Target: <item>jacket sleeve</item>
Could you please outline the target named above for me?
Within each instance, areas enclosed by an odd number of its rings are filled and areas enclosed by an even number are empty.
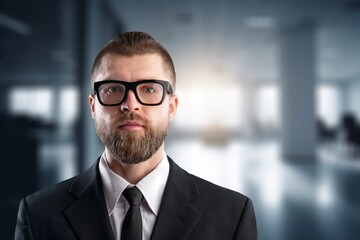
[[[251,199],[248,199],[245,204],[235,235],[234,240],[256,240],[258,239],[258,235],[256,219],[254,210],[253,205]]]
[[[19,208],[16,225],[15,234],[15,240],[34,240],[33,236],[30,222],[28,214],[27,207],[25,199],[23,199],[20,203]]]

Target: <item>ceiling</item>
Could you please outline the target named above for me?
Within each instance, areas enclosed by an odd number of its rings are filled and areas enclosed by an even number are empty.
[[[227,83],[243,81],[278,82],[280,69],[279,56],[281,33],[283,29],[294,28],[310,22],[314,29],[316,68],[319,81],[330,82],[360,81],[360,0],[211,0],[154,0],[150,1],[144,0],[131,1],[119,0],[105,0],[104,2],[125,30],[137,30],[149,32],[161,42],[173,54],[178,76],[185,83],[189,82],[216,81],[220,79]],[[15,83],[57,81],[57,76],[67,76],[68,72],[73,70],[72,59],[66,48],[69,44],[69,36],[74,23],[71,9],[66,9],[72,4],[71,0],[54,1],[40,0],[35,4],[25,0],[6,0],[0,2],[0,84],[11,80]]]

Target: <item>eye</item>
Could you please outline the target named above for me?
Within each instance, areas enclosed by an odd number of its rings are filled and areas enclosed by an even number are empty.
[[[119,86],[109,86],[106,90],[106,92],[111,94],[112,93],[117,93],[121,91],[119,90],[121,90]]]
[[[142,88],[140,88],[141,92],[148,94],[156,93],[157,91],[156,87],[152,84],[148,85],[139,86]]]
[[[148,87],[143,90],[147,93],[153,93],[157,91],[155,89],[151,87]]]

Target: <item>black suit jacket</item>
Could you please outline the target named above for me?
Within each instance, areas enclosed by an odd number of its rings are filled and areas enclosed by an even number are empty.
[[[178,240],[182,239],[193,240],[225,240],[229,239],[250,240],[257,240],[257,229],[254,211],[251,200],[242,194],[220,187],[190,174],[183,170],[169,158],[170,170],[161,205],[153,231],[151,240]],[[108,215],[97,161],[91,168],[78,176],[57,184],[53,188],[35,193],[22,200],[20,204],[15,233],[15,240],[73,240],[77,239],[86,240],[113,240],[114,237]]]

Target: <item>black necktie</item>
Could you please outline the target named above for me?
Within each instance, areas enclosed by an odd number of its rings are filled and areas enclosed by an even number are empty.
[[[142,240],[142,220],[141,216],[140,207],[141,204],[143,199],[143,195],[137,187],[133,187],[124,190],[123,195],[127,200],[129,203],[130,207],[126,214],[122,228],[121,236],[121,240]]]

